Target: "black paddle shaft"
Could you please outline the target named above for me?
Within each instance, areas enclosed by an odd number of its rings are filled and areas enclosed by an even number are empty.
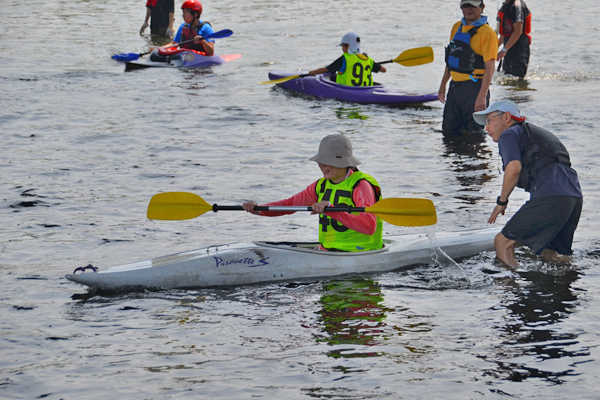
[[[282,211],[286,212],[307,211],[312,212],[313,210],[311,206],[256,206],[253,210],[260,211]],[[341,207],[325,207],[325,212],[365,212],[365,207],[357,207],[345,206]],[[242,206],[220,206],[215,203],[212,207],[213,212],[222,211],[242,211],[244,210]]]

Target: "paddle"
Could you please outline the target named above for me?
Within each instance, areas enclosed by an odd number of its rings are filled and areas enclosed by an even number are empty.
[[[122,53],[113,55],[111,58],[122,62],[128,62],[136,60],[139,58],[152,52],[152,50],[144,53]],[[233,31],[226,29],[204,36],[204,39],[215,39],[224,38],[232,35]],[[166,48],[176,47],[183,44],[195,41],[191,39],[182,42],[165,47]]]
[[[394,62],[407,67],[421,65],[433,62],[434,58],[433,48],[429,47],[421,47],[404,51],[399,56],[394,59],[377,63],[380,64],[390,63]],[[277,84],[286,82],[290,80],[310,76],[309,74],[301,74],[273,80],[257,82],[260,84]]]
[[[374,214],[388,223],[399,226],[421,226],[432,225],[437,222],[436,210],[431,200],[412,198],[387,198],[379,201],[370,207],[326,207],[325,212],[366,212]],[[148,206],[147,215],[148,219],[167,220],[183,220],[192,219],[210,211],[243,211],[243,206],[228,206],[210,205],[198,195],[186,192],[167,192],[157,194],[153,196]],[[312,212],[312,206],[256,206],[255,211],[307,211]]]
[[[259,82],[257,83],[261,85],[270,84],[277,84],[286,82],[290,80],[310,76],[310,74],[299,74],[301,75],[296,75],[282,78],[274,80],[264,81]]]
[[[394,62],[407,67],[415,66],[430,63],[434,61],[434,53],[432,47],[420,47],[407,50],[403,52],[397,57],[395,59],[382,62],[379,62],[379,64],[391,63]]]

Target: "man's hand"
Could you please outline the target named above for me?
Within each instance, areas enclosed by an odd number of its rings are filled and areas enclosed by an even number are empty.
[[[499,214],[505,215],[505,211],[507,207],[508,206],[504,206],[496,205],[488,221],[489,224],[492,224],[496,222],[496,219]]]

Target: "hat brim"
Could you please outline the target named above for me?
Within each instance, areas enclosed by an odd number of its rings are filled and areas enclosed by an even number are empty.
[[[354,167],[361,164],[360,160],[353,156],[341,157],[340,158],[324,155],[319,153],[309,159],[310,161],[314,161],[321,164],[328,165],[338,168]]]
[[[495,111],[495,110],[486,110],[474,113],[473,112],[473,117],[474,121],[480,125],[485,126],[486,124],[486,119],[487,115]]]
[[[482,0],[468,0],[464,1],[461,1],[460,5],[462,6],[464,4],[469,4],[475,7],[480,7],[482,3]]]

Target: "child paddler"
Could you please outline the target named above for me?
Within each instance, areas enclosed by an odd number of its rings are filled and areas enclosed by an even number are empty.
[[[382,220],[372,213],[323,212],[326,206],[345,206],[370,207],[381,199],[381,189],[376,180],[370,176],[357,170],[356,166],[361,163],[353,154],[351,142],[346,136],[339,134],[335,134],[324,137],[320,144],[318,154],[309,160],[317,162],[324,177],[310,185],[303,191],[287,199],[266,204],[266,206],[312,206],[313,210],[312,214],[320,214],[319,223],[319,250],[342,251],[349,251],[353,252],[379,249],[383,247],[382,236]],[[257,215],[268,216],[279,216],[294,213],[292,212],[254,211],[257,203],[253,201],[248,201],[243,204],[244,210]]]
[[[386,67],[374,62],[373,59],[364,53],[360,53],[360,39],[357,34],[352,31],[344,35],[338,46],[341,46],[344,54],[330,65],[310,71],[309,74],[313,76],[329,72],[331,75],[331,80],[337,83],[349,86],[373,86],[372,72],[386,72]]]
[[[200,19],[202,12],[202,4],[197,0],[186,0],[182,5],[184,23],[179,28],[172,43],[167,44],[163,47],[171,46],[194,38],[194,41],[180,45],[179,47],[190,49],[206,53],[206,55],[211,56],[214,54],[214,40],[208,39],[204,39],[204,36],[214,33],[212,27],[208,22],[204,22]],[[158,54],[155,49],[149,58],[153,61],[166,61],[166,58]]]

